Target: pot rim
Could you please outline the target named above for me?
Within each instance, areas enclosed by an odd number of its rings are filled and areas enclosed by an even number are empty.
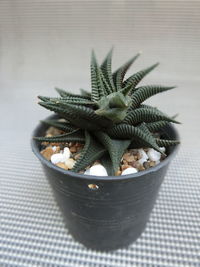
[[[37,136],[37,132],[39,131],[43,124],[40,122],[36,128],[34,130],[31,137],[31,144],[32,150],[33,152],[42,163],[46,165],[50,168],[63,174],[67,176],[70,176],[77,179],[77,178],[81,179],[101,181],[120,181],[132,179],[140,177],[147,174],[154,173],[163,167],[163,166],[168,164],[173,158],[175,156],[178,149],[180,145],[175,145],[172,152],[162,161],[157,165],[146,170],[137,172],[137,173],[125,175],[115,176],[98,176],[81,174],[77,173],[67,170],[65,170],[55,165],[42,156],[39,149],[38,142],[38,141],[33,139],[34,136]],[[180,140],[180,138],[178,132],[174,126],[170,123],[169,126],[170,127],[176,139]],[[55,118],[55,115],[51,115],[46,118],[46,119],[50,119]]]

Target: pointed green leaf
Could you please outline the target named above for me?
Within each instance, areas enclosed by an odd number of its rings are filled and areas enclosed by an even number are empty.
[[[101,66],[101,70],[109,86],[108,88],[109,93],[115,92],[115,88],[112,76],[111,63],[112,65],[112,58],[113,48],[112,48],[107,55],[103,62]]]
[[[154,132],[158,131],[163,128],[170,123],[167,121],[161,121],[163,120],[159,121],[146,123],[146,127],[152,132]]]
[[[99,116],[95,114],[94,110],[84,106],[65,104],[57,102],[56,103],[48,102],[39,102],[40,105],[50,110],[55,112],[61,116],[61,117],[65,118],[69,121],[75,126],[79,128],[85,129],[96,130],[100,129],[102,127],[109,127],[111,122],[107,119]]]
[[[63,98],[59,100],[56,101],[60,101],[58,102],[62,103],[77,105],[81,105],[92,106],[96,106],[98,105],[94,102],[86,99],[76,98],[69,97],[67,98]],[[52,99],[51,100],[52,102]]]
[[[156,139],[157,144],[161,147],[164,147],[162,146],[166,147],[180,144],[180,141],[178,140],[174,140],[160,139]]]
[[[76,162],[72,170],[72,171],[77,172],[81,171],[82,170],[91,164],[96,160],[101,158],[106,151],[104,147],[93,138],[89,132],[85,131],[85,145],[82,151],[80,156]]]
[[[101,97],[105,95],[103,88],[103,86],[100,74],[100,69],[97,62],[94,52],[95,51],[92,51],[91,60],[91,84],[92,90],[91,97],[92,101],[98,101],[100,98]]]
[[[123,86],[123,87],[130,86],[133,90],[137,84],[150,72],[156,67],[160,64],[158,63],[157,63],[153,65],[134,74],[124,81]]]
[[[167,91],[168,90],[175,88],[174,86],[168,87],[157,85],[149,85],[147,86],[143,86],[138,88],[136,92],[133,93],[132,98],[132,103],[131,107],[132,109],[136,108],[143,102],[150,97],[156,94]]]
[[[55,87],[55,89],[61,97],[63,97],[72,96],[73,94],[62,89]]]
[[[151,147],[153,148],[162,154],[165,155],[165,154],[160,148],[157,144],[156,139],[153,135],[149,130],[146,125],[146,123],[143,123],[139,125],[138,128],[143,131],[144,134],[145,132],[146,138],[147,138],[152,141],[150,141],[151,143]],[[141,140],[144,141],[144,140],[145,139]]]
[[[47,142],[52,143],[56,142],[60,143],[71,142],[78,142],[83,143],[85,140],[85,138],[81,130],[76,130],[69,133],[68,133],[51,137],[34,137],[34,139],[40,142]]]
[[[91,98],[90,96],[84,95],[74,94],[70,92],[68,92],[62,89],[56,87],[55,89],[59,94],[62,98],[69,98],[69,97],[73,98],[86,99],[90,100]]]
[[[125,87],[118,92],[121,92],[124,96],[128,96],[131,90],[131,87],[129,86],[127,86]]]
[[[39,95],[38,98],[39,99],[43,101],[44,102],[48,102],[51,98],[50,97],[42,96]]]
[[[142,122],[153,122],[161,120],[164,120],[169,122],[178,123],[178,122],[170,117],[169,117],[158,110],[156,109],[142,108],[138,108],[128,113],[123,122],[131,125],[135,125]]]
[[[44,102],[48,102],[50,101],[55,103],[58,102],[65,102],[69,104],[85,105],[96,106],[96,103],[90,100],[85,97],[84,99],[83,96],[75,95],[72,96],[67,96],[60,98],[55,98],[51,97],[53,98],[42,96],[38,96],[38,98]]]
[[[82,88],[80,88],[81,96],[87,97],[91,99],[91,93]]]
[[[70,132],[76,129],[76,127],[66,122],[61,122],[58,120],[41,120],[41,122],[46,124],[50,126],[52,126],[58,129],[66,132]]]
[[[106,96],[112,93],[113,91],[110,86],[105,77],[104,76],[104,75],[101,69],[99,67],[99,73],[101,81],[101,86],[104,93],[104,96]]]
[[[107,127],[111,125],[111,123],[108,119],[101,117],[96,114],[94,110],[88,107],[83,106],[59,103],[61,106],[65,108],[65,110],[70,111],[72,115],[73,116],[78,119],[82,119],[93,125],[94,126],[90,129],[96,130],[102,127]]]
[[[106,169],[109,176],[114,176],[115,174],[112,162],[110,157],[108,153],[105,153],[105,155],[103,155],[100,161],[101,161],[101,163]]]
[[[127,149],[131,142],[131,140],[123,140],[111,139],[106,133],[102,132],[95,132],[95,135],[98,139],[104,146],[107,150],[109,154],[113,165],[114,171],[115,172],[117,171],[120,164],[121,159],[124,152]]]
[[[152,136],[150,132],[147,132],[147,127],[144,131],[144,126],[136,127],[125,124],[119,124],[107,130],[108,135],[113,138],[128,139],[134,140],[135,138],[141,140],[143,144],[147,147],[151,147],[162,153],[159,148],[156,142],[154,137]]]
[[[140,53],[137,54],[137,55],[132,58],[127,62],[119,68],[113,73],[113,79],[115,86],[115,87],[117,91],[122,89],[122,85],[124,77],[127,71],[136,59],[139,57]]]

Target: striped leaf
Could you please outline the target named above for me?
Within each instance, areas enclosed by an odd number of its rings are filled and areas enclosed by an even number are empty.
[[[136,92],[133,93],[132,98],[132,103],[131,107],[132,109],[136,108],[143,102],[150,97],[156,94],[167,91],[168,90],[170,90],[176,87],[173,86],[169,87],[158,85],[149,85],[147,86],[143,86],[138,88]]]
[[[50,97],[42,96],[39,95],[38,98],[39,99],[43,101],[43,102],[47,102],[50,101],[51,98]]]
[[[74,125],[79,128],[93,130],[97,130],[103,127],[107,127],[110,126],[110,121],[107,119],[100,116],[96,115],[93,109],[83,106],[66,104],[60,103],[44,102],[40,102],[39,104],[44,107],[59,114],[61,117],[65,118],[69,121]]]
[[[172,140],[162,139],[156,139],[157,144],[161,147],[164,147],[162,146],[166,147],[175,145],[180,144],[180,141],[176,140]]]
[[[62,89],[56,87],[55,89],[61,97],[63,97],[72,96],[73,94]]]
[[[100,69],[97,62],[94,52],[95,51],[92,51],[91,60],[91,84],[92,90],[91,97],[92,101],[96,101],[96,102],[103,96],[105,96],[105,91],[104,93],[102,79],[100,73]]]
[[[167,121],[155,121],[157,122],[152,122],[146,123],[146,127],[152,132],[154,132],[158,131],[163,128],[170,123]]]
[[[115,92],[115,88],[112,76],[111,63],[112,65],[112,59],[113,47],[108,53],[106,57],[101,65],[101,70],[103,74],[104,78],[105,76],[106,82],[107,82],[109,87],[108,88],[109,94],[113,92]]]
[[[102,157],[100,161],[101,161],[101,163],[106,169],[109,176],[114,176],[115,174],[113,166],[109,153],[105,153]]]
[[[67,96],[59,98],[53,98],[42,96],[38,96],[38,98],[44,102],[48,102],[50,101],[55,103],[58,102],[65,102],[69,104],[85,105],[89,105],[94,106],[96,105],[96,103],[90,100],[85,97],[85,98],[77,96]]]
[[[132,111],[125,117],[124,122],[125,123],[132,125],[135,125],[142,122],[153,122],[162,120],[170,122],[178,123],[178,122],[170,117],[169,117],[158,110],[156,109],[143,108],[139,108]]]
[[[93,138],[89,132],[85,131],[85,145],[82,151],[80,156],[76,162],[72,170],[72,171],[77,172],[81,171],[96,160],[101,158],[106,151],[106,149],[99,143]]]
[[[97,115],[94,110],[88,107],[83,106],[66,104],[60,103],[61,106],[65,108],[65,110],[70,111],[73,115],[74,117],[78,119],[82,119],[87,121],[90,123],[94,124],[95,129],[97,129],[101,127],[106,127],[110,126],[111,122],[107,119]]]
[[[117,91],[122,89],[122,85],[124,77],[127,71],[136,59],[139,57],[140,53],[137,54],[137,55],[132,58],[119,68],[113,73],[113,78],[115,86],[115,87],[117,90]]]
[[[99,72],[100,76],[102,89],[104,93],[105,97],[106,96],[112,93],[112,90],[109,84],[104,76],[104,75],[101,69],[99,67]]]
[[[153,146],[150,146],[162,154],[165,155],[165,153],[161,150],[160,149],[160,148],[157,144],[156,139],[150,131],[146,125],[146,123],[143,123],[137,127],[144,132],[142,133],[145,133],[146,137],[148,136],[150,140],[151,138],[151,145]],[[144,140],[145,139],[141,140],[144,141]]]
[[[53,142],[59,143],[74,142],[78,142],[83,143],[85,142],[85,138],[81,130],[75,130],[70,133],[59,135],[51,137],[34,137],[34,139],[40,142],[47,142],[52,143]]]
[[[103,145],[107,150],[110,156],[112,163],[113,169],[114,167],[114,172],[116,172],[118,168],[123,154],[126,149],[127,149],[131,142],[131,140],[123,140],[111,139],[106,133],[102,132],[95,132],[95,135],[98,139]]]
[[[94,102],[86,99],[79,98],[67,97],[68,98],[63,98],[56,101],[60,101],[58,102],[62,103],[77,105],[81,105],[92,106],[96,106],[98,105]]]
[[[85,99],[89,99],[90,101],[91,97],[84,95],[74,94],[70,92],[64,90],[56,87],[55,89],[59,94],[62,98],[69,97],[76,97]]]
[[[162,151],[160,151],[159,147],[156,142],[154,137],[153,137],[149,131],[147,132],[148,129],[146,127],[144,131],[144,128],[145,126],[136,127],[125,124],[121,124],[117,125],[108,130],[107,131],[108,135],[113,138],[127,139],[134,140],[135,138],[141,140],[141,141],[145,146],[146,147],[151,147],[158,151],[162,153]]]
[[[157,63],[153,65],[134,74],[124,81],[123,86],[123,87],[130,86],[133,90],[137,84],[150,72],[160,64],[158,63]]]
[[[76,127],[66,122],[61,122],[58,120],[41,120],[41,122],[50,126],[52,126],[58,129],[66,132],[70,132],[76,129]]]

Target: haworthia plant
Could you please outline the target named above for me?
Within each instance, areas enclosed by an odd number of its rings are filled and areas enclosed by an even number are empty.
[[[109,174],[114,174],[117,170],[119,166],[121,158],[126,149],[131,146],[136,147],[151,147],[162,153],[159,146],[170,146],[178,144],[178,140],[157,139],[155,133],[159,131],[169,123],[178,123],[175,118],[168,116],[156,108],[142,103],[153,95],[175,88],[172,86],[169,87],[157,85],[151,85],[136,87],[141,80],[159,64],[157,63],[132,75],[128,78],[124,80],[127,71],[135,60],[139,57],[139,53],[120,67],[114,72],[112,72],[112,48],[100,66],[98,63],[94,51],[92,52],[91,61],[91,93],[84,89],[80,89],[81,94],[73,94],[62,89],[55,88],[61,97],[55,98],[39,96],[40,101],[40,105],[58,114],[63,120],[47,120],[42,122],[50,126],[56,127],[64,132],[62,135],[51,137],[35,137],[35,139],[41,142],[79,142],[85,144],[80,156],[73,168],[72,171],[79,172],[99,158],[106,168]]]

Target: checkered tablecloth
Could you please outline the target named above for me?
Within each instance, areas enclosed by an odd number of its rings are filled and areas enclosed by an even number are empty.
[[[16,147],[16,151],[11,151],[6,147],[2,150],[4,157],[1,158],[1,210],[0,249],[1,255],[0,262],[0,266],[74,266],[82,266],[86,267],[93,266],[103,267],[162,266],[170,267],[179,266],[199,266],[200,254],[200,237],[199,233],[200,221],[199,211],[200,197],[199,191],[200,183],[199,175],[200,171],[198,154],[190,151],[185,151],[181,150],[171,166],[161,190],[157,202],[145,231],[139,239],[127,249],[121,249],[111,253],[102,253],[89,250],[73,240],[65,227],[60,211],[54,200],[51,189],[45,178],[39,162],[35,158],[32,154],[29,147]],[[195,161],[189,159],[191,155],[198,157]],[[10,168],[10,162],[12,162],[12,168]]]

